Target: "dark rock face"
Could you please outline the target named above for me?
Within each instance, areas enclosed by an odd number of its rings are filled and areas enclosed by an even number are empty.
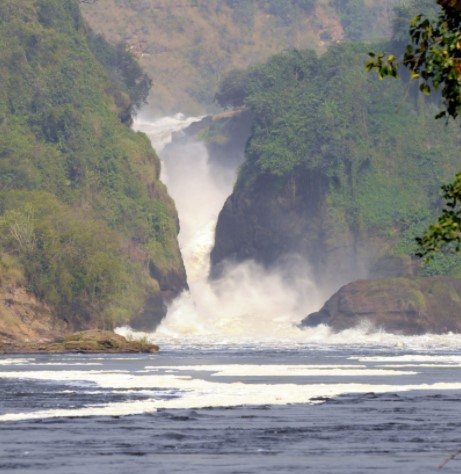
[[[334,219],[330,218],[326,199],[330,185],[329,179],[320,173],[313,171],[305,171],[287,180],[276,176],[259,175],[246,186],[238,186],[226,202],[219,216],[216,232],[215,245],[211,255],[212,277],[218,277],[225,261],[237,262],[252,259],[268,267],[274,265],[284,256],[290,254],[297,254],[309,262],[319,282],[325,280],[337,286],[354,278],[364,277],[367,272],[359,267],[359,262],[366,260],[367,245],[358,246],[354,232],[346,225],[342,226],[341,232],[336,231]],[[358,251],[363,252],[359,259]]]
[[[311,314],[302,322],[301,326],[310,327],[325,324],[338,331],[354,327],[363,322],[369,322],[375,327],[391,333],[407,335],[415,335],[427,333],[440,334],[451,332],[461,332],[461,280],[447,277],[413,278],[387,278],[356,281],[344,286],[328,300],[319,312]]]
[[[290,195],[289,190],[290,183],[280,183],[280,178],[262,175],[257,177],[250,189],[236,189],[227,200],[220,214],[216,230],[216,241],[212,252],[211,259],[214,270],[223,260],[230,260],[238,262],[251,258],[266,265],[271,265],[282,255],[292,252],[304,253],[302,247],[308,247],[307,251],[314,254],[313,249],[322,243],[312,235],[319,235],[315,230],[321,227],[320,218],[322,207],[322,198],[309,186],[298,186],[300,192]],[[321,185],[319,179],[316,184],[317,189],[324,188],[326,184],[324,179]],[[311,216],[306,220],[304,216]],[[301,239],[302,234],[305,238]]]
[[[141,331],[154,331],[159,325],[167,313],[167,307],[166,303],[172,300],[175,295],[167,292],[159,292],[146,299],[142,308],[132,318],[129,324],[133,329]]]

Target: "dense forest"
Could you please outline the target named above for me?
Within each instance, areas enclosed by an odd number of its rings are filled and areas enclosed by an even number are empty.
[[[176,239],[178,228],[175,206],[159,179],[160,163],[147,138],[130,130],[131,114],[146,99],[150,82],[135,60],[124,48],[111,46],[87,27],[81,15],[78,0],[3,0],[0,4],[0,283],[3,292],[16,286],[22,286],[50,307],[52,312],[69,323],[71,327],[108,326],[129,321],[135,316],[152,319],[164,315],[164,294],[175,294],[185,287],[185,274]]]

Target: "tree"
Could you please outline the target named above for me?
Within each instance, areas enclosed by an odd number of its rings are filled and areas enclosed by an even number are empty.
[[[457,0],[436,0],[440,8],[437,18],[432,19],[420,14],[413,18],[409,30],[411,43],[407,45],[402,59],[392,55],[369,53],[372,59],[365,65],[368,71],[376,69],[381,78],[388,76],[397,77],[400,63],[409,69],[412,79],[419,81],[419,90],[427,95],[439,90],[443,101],[443,108],[435,117],[456,120],[461,113],[461,2]],[[461,173],[457,173],[453,182],[442,187],[445,204],[439,217],[417,241],[419,245],[418,255],[422,257],[430,257],[437,251],[448,250],[461,251]]]
[[[219,90],[216,94],[215,97],[216,102],[223,108],[230,107],[242,107],[245,99],[248,94],[248,79],[246,70],[234,69],[227,74],[221,82]]]

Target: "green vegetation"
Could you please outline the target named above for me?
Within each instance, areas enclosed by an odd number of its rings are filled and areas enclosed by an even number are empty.
[[[457,129],[432,120],[436,105],[424,101],[422,97],[409,94],[406,85],[397,81],[382,83],[362,70],[368,47],[358,44],[333,46],[320,58],[312,51],[293,51],[275,56],[262,65],[234,72],[224,80],[216,98],[222,106],[244,106],[256,115],[251,135],[246,150],[247,160],[241,170],[233,197],[247,203],[256,199],[264,186],[271,186],[274,200],[292,200],[294,206],[302,206],[301,197],[305,189],[327,183],[324,188],[310,197],[320,199],[324,208],[322,222],[328,222],[325,232],[331,247],[346,245],[344,236],[353,234],[355,242],[374,242],[383,255],[411,255],[416,251],[415,238],[431,220],[440,201],[439,190],[441,184],[458,166]],[[459,263],[450,267],[445,263],[435,262],[429,273],[460,273]]]
[[[125,50],[111,46],[89,30],[82,19],[77,0],[3,0],[0,5],[0,254],[13,256],[23,268],[27,287],[61,317],[76,327],[91,323],[110,326],[127,321],[140,310],[147,298],[159,292],[160,283],[150,275],[149,268],[158,264],[157,280],[167,273],[175,271],[184,282],[184,272],[176,241],[177,225],[174,205],[159,180],[159,161],[146,136],[131,131],[125,124],[130,122],[133,109],[146,99],[149,82],[137,63]]]
[[[165,114],[180,112],[188,114],[199,114],[217,109],[212,100],[221,79],[233,68],[243,68],[264,61],[273,54],[292,48],[310,48],[322,52],[328,44],[344,40],[382,40],[389,37],[393,6],[402,0],[193,0],[181,2],[177,5],[170,0],[105,0],[80,4],[86,19],[94,30],[103,34],[113,44],[125,43],[135,53],[144,68],[154,80],[149,103],[150,107]]]
[[[418,80],[420,91],[427,95],[439,90],[443,103],[443,110],[437,114],[436,118],[446,117],[456,119],[461,113],[461,8],[458,2],[451,0],[438,0],[439,9],[435,9],[436,5],[432,3],[432,9],[427,9],[413,18],[410,23],[409,32],[411,44],[407,45],[402,59],[392,55],[369,53],[372,59],[365,65],[368,71],[376,69],[381,78],[388,76],[397,77],[400,62],[410,70],[412,80]],[[456,252],[461,252],[461,173],[457,173],[454,181],[442,187],[444,207],[436,223],[430,225],[422,236],[417,238],[419,246],[418,255],[431,258],[435,252],[454,250]],[[417,2],[413,2],[412,7],[413,13],[421,7]],[[399,21],[399,31],[409,25],[401,26],[405,22]]]
[[[108,43],[102,35],[93,33],[90,31],[87,35],[89,47],[96,58],[104,67],[109,73],[110,80],[120,89],[128,94],[130,99],[130,103],[127,111],[130,118],[136,109],[147,103],[148,94],[152,84],[152,80],[149,77],[143,70],[133,55],[128,51],[123,43],[118,43],[115,47]],[[120,107],[123,103],[123,97],[116,95],[116,102]]]
[[[378,2],[372,2],[365,0],[330,0],[330,4],[339,17],[344,33],[345,40],[354,41],[381,40],[384,38],[388,38],[391,30],[388,22],[382,20],[388,18],[393,18],[393,8],[401,8],[402,1],[398,0],[390,0]]]

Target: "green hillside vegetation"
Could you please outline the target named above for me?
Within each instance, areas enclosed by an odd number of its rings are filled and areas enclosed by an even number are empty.
[[[81,4],[86,19],[95,31],[102,33],[114,44],[122,42],[130,47],[154,81],[149,107],[159,113],[183,112],[189,114],[197,114],[212,111],[214,107],[213,98],[221,79],[233,68],[244,68],[263,61],[273,54],[292,48],[311,48],[323,51],[328,44],[343,40],[364,40],[383,38],[389,35],[393,7],[401,0],[174,0],[97,0]]]
[[[72,326],[99,325],[111,326],[127,321],[162,290],[180,291],[185,285],[184,271],[176,240],[177,220],[174,204],[158,179],[160,163],[146,136],[129,130],[130,113],[147,95],[149,81],[132,58],[96,37],[86,26],[81,16],[78,0],[1,0],[0,10],[0,254],[16,261],[19,273],[25,275],[27,288],[41,299]],[[176,286],[167,287],[162,279],[171,281],[171,274],[177,275]],[[164,310],[160,308],[148,308],[152,312]]]
[[[459,130],[454,126],[432,120],[438,104],[426,102],[409,84],[399,81],[380,81],[365,72],[363,67],[369,46],[344,44],[332,46],[322,57],[309,50],[287,52],[274,56],[264,64],[232,72],[223,82],[216,98],[223,107],[243,106],[254,113],[252,134],[246,148],[246,161],[241,170],[233,194],[221,214],[213,258],[215,265],[224,258],[255,258],[272,264],[280,255],[280,249],[304,251],[319,271],[327,266],[325,261],[337,248],[347,248],[359,258],[365,256],[372,245],[374,258],[411,256],[416,250],[415,239],[433,217],[440,202],[440,186],[459,166]],[[427,274],[461,274],[460,259],[440,257],[419,271]],[[252,228],[246,233],[240,228],[239,233],[248,237],[247,242],[230,243],[225,234],[240,225]],[[260,215],[264,215],[264,221],[258,220]],[[282,220],[285,228],[280,230]]]

